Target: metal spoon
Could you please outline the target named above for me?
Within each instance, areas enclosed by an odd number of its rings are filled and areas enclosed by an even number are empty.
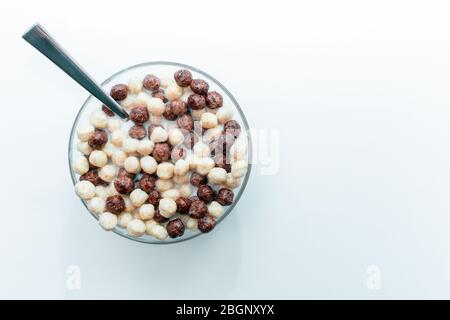
[[[45,31],[43,27],[38,24],[34,24],[27,32],[23,34],[22,38],[29,43],[44,55],[89,92],[104,104],[112,111],[123,119],[128,120],[129,116],[125,110],[88,75],[74,59],[70,57],[68,53]]]

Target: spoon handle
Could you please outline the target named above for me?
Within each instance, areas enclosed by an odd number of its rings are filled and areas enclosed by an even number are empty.
[[[75,61],[39,24],[34,24],[22,37],[24,39],[44,55],[89,92],[104,104],[112,111],[120,117],[127,120],[129,117],[126,111],[99,86]]]

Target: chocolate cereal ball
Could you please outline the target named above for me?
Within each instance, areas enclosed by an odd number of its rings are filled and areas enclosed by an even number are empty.
[[[112,196],[107,197],[105,207],[107,211],[115,214],[119,214],[125,210],[125,202],[121,195],[114,195]]]
[[[207,205],[203,201],[198,199],[194,199],[191,204],[189,211],[190,218],[191,217],[197,219],[204,217],[207,213]]]
[[[108,184],[100,178],[98,174],[98,170],[96,169],[90,169],[89,171],[84,174],[80,176],[79,180],[82,181],[87,181],[91,182],[94,186],[104,185]]]
[[[207,215],[199,219],[198,224],[198,229],[203,233],[207,233],[211,231],[215,227],[216,223],[215,219],[210,215]]]
[[[178,118],[177,123],[178,127],[181,129],[188,131],[192,131],[194,127],[194,123],[191,115],[186,114]]]
[[[191,173],[190,182],[193,186],[198,187],[207,183],[207,179],[206,176],[203,176],[196,172]]]
[[[169,144],[165,143],[156,143],[154,146],[152,153],[154,159],[158,162],[160,162],[168,160],[170,155],[170,148]]]
[[[188,98],[187,103],[190,108],[194,110],[199,110],[205,108],[206,104],[206,100],[205,97],[199,94],[191,94]]]
[[[145,138],[147,131],[143,125],[136,124],[129,129],[128,133],[130,137],[136,139],[141,140],[144,138]]]
[[[223,99],[221,95],[217,92],[215,91],[211,91],[210,93],[209,91],[206,97],[206,103],[209,108],[214,109],[222,107],[223,103]]]
[[[107,133],[104,130],[100,129],[95,129],[95,131],[89,135],[88,144],[92,149],[98,150],[102,149],[105,144],[107,143],[108,139]]]
[[[175,162],[186,157],[186,151],[183,147],[179,146],[175,146],[172,150],[171,154],[171,158],[173,162]]]
[[[169,100],[165,97],[164,90],[160,89],[157,90],[152,92],[152,97],[158,98],[162,100],[165,103]]]
[[[171,107],[172,112],[176,115],[182,115],[186,113],[187,111],[187,105],[184,101],[180,100],[174,100],[170,102],[169,103],[169,104]]]
[[[140,104],[133,107],[130,112],[130,119],[137,124],[142,124],[149,120],[149,115],[147,107],[144,105],[143,105]]]
[[[198,198],[208,204],[209,203],[214,200],[215,194],[214,190],[208,185],[206,184],[202,185],[201,184],[198,188],[197,193]]]
[[[192,74],[189,70],[183,69],[175,72],[174,77],[175,80],[177,84],[181,87],[186,87],[190,85],[192,80]]]
[[[121,194],[130,194],[134,189],[135,185],[133,179],[127,176],[125,176],[115,179],[114,184],[114,186],[117,192]]]
[[[117,84],[113,86],[110,91],[110,95],[114,100],[119,101],[123,100],[127,97],[128,93],[128,89],[127,85],[123,84]]]
[[[106,105],[102,105],[102,110],[107,116],[112,117],[115,115],[114,112],[109,109]]]
[[[178,116],[174,113],[172,104],[171,103],[167,103],[169,104],[166,104],[165,109],[163,113],[163,117],[168,120],[170,121],[174,121],[177,117]]]
[[[215,166],[221,168],[225,169],[227,172],[231,172],[231,165],[226,156],[221,153],[216,153],[213,158],[215,163]]]
[[[184,233],[184,226],[183,222],[179,219],[174,219],[167,224],[166,227],[169,237],[174,238],[182,236]]]
[[[159,191],[155,190],[153,190],[149,192],[149,199],[148,197],[147,202],[151,204],[156,208],[158,208],[160,199],[161,199],[161,195],[160,195]]]
[[[157,77],[153,75],[146,75],[143,81],[143,87],[149,90],[154,91],[159,89],[160,85],[160,79]]]
[[[153,220],[159,223],[164,223],[168,221],[169,219],[161,215],[160,212],[159,208],[158,207],[155,211],[153,218]]]
[[[139,181],[139,188],[148,193],[150,193],[155,187],[156,178],[153,176],[147,173],[144,173],[141,177]]]
[[[202,95],[206,95],[209,89],[209,86],[207,82],[201,79],[195,79],[191,81],[190,86],[193,92]]]
[[[184,197],[180,197],[174,202],[176,202],[177,208],[177,212],[181,214],[188,214],[192,201],[188,198]]]
[[[230,205],[233,203],[234,195],[233,191],[229,189],[225,188],[221,188],[218,192],[217,194],[216,201],[220,203],[221,205],[226,206]]]
[[[241,128],[239,124],[236,120],[228,120],[224,125],[224,132],[228,134],[230,134],[236,138],[237,137],[238,137],[241,131]]]

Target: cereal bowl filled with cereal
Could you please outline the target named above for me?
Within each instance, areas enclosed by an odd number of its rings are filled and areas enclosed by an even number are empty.
[[[204,233],[211,232],[232,210],[244,191],[250,172],[251,140],[246,119],[237,102],[224,86],[204,72],[189,66],[170,62],[151,62],[133,66],[115,74],[101,84],[110,94],[129,114],[129,121],[123,121],[91,95],[83,105],[76,118],[71,133],[69,145],[69,163],[76,194],[104,230],[112,231],[129,239],[147,243],[173,243],[190,239]]]

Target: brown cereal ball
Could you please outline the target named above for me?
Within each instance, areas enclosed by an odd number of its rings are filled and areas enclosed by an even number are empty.
[[[194,127],[194,124],[193,119],[191,115],[185,114],[178,118],[177,123],[178,127],[181,129],[188,131],[192,131]]]
[[[216,222],[214,218],[210,215],[207,215],[199,219],[198,224],[198,229],[203,233],[207,233],[214,229]]]
[[[115,179],[114,184],[114,186],[117,192],[121,194],[130,194],[134,189],[135,185],[133,179],[127,176],[125,176]]]
[[[197,199],[193,199],[189,211],[190,218],[191,217],[197,219],[204,217],[207,213],[207,206],[204,201]]]
[[[179,116],[185,114],[187,111],[187,105],[184,101],[180,100],[174,100],[168,103],[171,105],[171,109],[174,114]]]
[[[196,172],[191,173],[190,182],[193,186],[198,187],[207,183],[207,177],[205,176],[203,176]]]
[[[130,177],[128,178],[134,179],[136,175],[132,173],[127,172],[125,169],[126,168],[120,167],[117,176],[119,178],[126,176],[124,177]]]
[[[196,136],[194,132],[189,132],[189,133],[185,135],[183,143],[189,150],[192,150],[194,146],[197,141]]]
[[[186,87],[190,85],[192,80],[192,74],[189,70],[183,69],[175,72],[174,77],[175,80],[177,84],[181,87]]]
[[[206,101],[204,96],[197,94],[191,94],[188,98],[187,103],[190,108],[194,110],[199,110],[205,108],[206,104]]]
[[[156,208],[153,218],[153,220],[159,223],[164,223],[168,221],[169,219],[161,215],[160,212],[159,208]]]
[[[201,184],[198,188],[197,193],[198,198],[208,204],[209,203],[214,200],[215,194],[214,190],[208,185],[206,184],[202,185]]]
[[[166,104],[165,109],[163,113],[163,117],[168,120],[171,121],[172,121],[176,120],[177,116],[174,112],[173,109],[173,107],[171,103],[167,103],[169,104]]]
[[[149,193],[153,190],[155,186],[156,178],[153,176],[147,173],[144,173],[141,177],[139,181],[139,188],[148,193]]]
[[[164,94],[164,90],[160,89],[157,90],[152,92],[152,97],[158,98],[162,100],[165,104],[168,100],[165,96]]]
[[[112,117],[115,115],[114,112],[110,110],[107,106],[103,104],[102,106],[102,110],[107,116]]]
[[[95,131],[89,135],[88,144],[92,149],[98,150],[102,149],[105,144],[107,143],[108,139],[107,133],[104,130],[100,129],[95,129]]]
[[[156,143],[154,146],[152,153],[153,158],[158,162],[160,162],[168,160],[170,156],[170,148],[169,144],[165,143]]]
[[[186,157],[186,151],[183,147],[179,146],[175,146],[172,150],[171,154],[171,158],[173,162],[175,162]]]
[[[235,137],[231,134],[228,132],[223,132],[217,139],[212,142],[211,141],[210,148],[211,152],[213,155],[218,154],[225,154],[228,152],[235,141]]]
[[[149,197],[147,201],[147,202],[151,204],[156,208],[158,208],[160,199],[161,199],[161,195],[160,195],[159,191],[155,190],[153,190],[149,192]]]
[[[241,128],[239,124],[236,120],[228,120],[224,125],[224,132],[231,135],[235,137],[235,138],[238,137],[241,131]]]
[[[220,203],[221,205],[226,206],[230,205],[233,203],[234,195],[233,191],[227,188],[221,188],[218,192],[217,194],[216,201]]]
[[[223,99],[221,95],[217,92],[215,91],[211,91],[210,93],[209,91],[206,97],[206,103],[209,108],[214,109],[222,107],[223,103]]]
[[[226,156],[221,153],[216,153],[213,159],[216,167],[222,168],[228,172],[231,172],[231,165]]]
[[[171,221],[166,225],[167,234],[168,232],[169,237],[174,238],[182,236],[184,233],[184,226],[183,222],[179,219],[175,219]]]
[[[123,100],[127,97],[128,93],[128,89],[127,85],[123,84],[117,84],[113,86],[110,91],[110,95],[114,100],[119,101]]]
[[[141,140],[144,138],[145,138],[147,131],[143,125],[138,125],[138,124],[131,127],[130,128],[128,132],[129,136],[132,138],[136,139]]]
[[[201,79],[195,79],[191,81],[190,86],[190,87],[194,93],[196,93],[200,95],[206,95],[209,89],[209,84],[205,81]]]
[[[160,85],[160,79],[157,77],[153,75],[146,75],[143,81],[143,87],[149,90],[154,91],[159,89]]]
[[[125,210],[125,202],[122,196],[118,195],[115,195],[107,197],[105,206],[106,210],[110,212],[115,214],[119,214]]]
[[[144,105],[143,105],[140,104],[133,107],[130,112],[130,119],[137,124],[142,124],[149,120],[149,115],[147,107]]]
[[[177,208],[177,212],[181,214],[187,214],[189,213],[189,209],[191,205],[192,201],[188,198],[184,197],[180,197],[174,202],[176,202]]]
[[[98,170],[96,169],[90,169],[89,171],[84,174],[80,176],[79,180],[82,181],[86,180],[87,181],[91,182],[94,186],[105,185],[107,185],[107,183],[100,178],[98,174]]]

